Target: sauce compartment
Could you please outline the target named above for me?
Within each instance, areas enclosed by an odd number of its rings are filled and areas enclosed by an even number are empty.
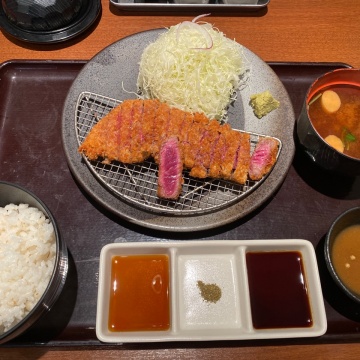
[[[240,295],[244,292],[244,280],[240,275],[241,264],[243,259],[236,246],[227,246],[223,247],[217,242],[206,242],[177,248],[175,254],[175,282],[177,291],[174,308],[178,310],[175,314],[179,333],[189,338],[198,338],[201,333],[206,334],[207,339],[217,339],[220,331],[222,336],[231,337],[245,331],[244,326],[244,320],[247,316],[247,306]],[[221,296],[212,297],[211,287],[219,291]],[[204,288],[205,295],[200,291]]]
[[[194,241],[163,243],[120,243],[105,245],[101,252],[100,261],[96,327],[96,334],[100,341],[113,343],[122,342],[189,341],[286,338],[319,336],[325,333],[327,326],[325,310],[315,253],[313,246],[309,241],[290,239],[280,240]],[[109,309],[111,289],[112,259],[119,256],[150,259],[159,255],[168,257],[169,275],[168,279],[170,318],[170,327],[166,330],[130,331],[109,331]],[[273,311],[284,311],[285,322],[275,323],[256,307],[259,299],[264,303],[273,306]],[[260,281],[268,273],[279,279]],[[297,314],[299,308],[305,310]],[[277,302],[284,302],[280,307]],[[282,282],[288,286],[281,286]],[[255,279],[260,274],[261,278]]]
[[[169,259],[167,254],[157,255],[148,254],[146,255],[132,255],[126,256],[122,255],[112,256],[110,290],[110,303],[108,327],[111,332],[169,330],[170,324],[169,274],[170,274],[168,263]]]
[[[273,251],[269,252],[261,251],[259,252],[247,252],[246,257],[248,280],[251,306],[252,322],[255,329],[260,329],[308,327],[312,327],[312,314],[309,301],[307,280],[304,271],[302,257],[301,253],[297,251]]]

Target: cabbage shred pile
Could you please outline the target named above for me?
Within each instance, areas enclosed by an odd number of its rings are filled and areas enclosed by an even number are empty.
[[[204,113],[209,119],[226,120],[227,107],[236,97],[236,90],[241,86],[241,76],[245,70],[242,54],[242,46],[233,40],[229,39],[222,33],[207,23],[185,22],[169,28],[166,32],[160,35],[156,41],[147,46],[142,55],[137,83],[140,94],[146,99],[156,99],[185,111]]]

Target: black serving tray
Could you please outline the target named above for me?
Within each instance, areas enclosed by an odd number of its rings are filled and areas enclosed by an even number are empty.
[[[323,257],[323,245],[324,237],[332,222],[343,211],[360,204],[360,177],[348,178],[329,174],[314,166],[297,147],[295,158],[282,186],[266,203],[246,217],[222,227],[194,233],[178,233],[162,232],[134,225],[108,212],[86,194],[73,177],[67,164],[61,139],[61,121],[63,105],[70,86],[84,65],[85,61],[10,61],[0,65],[0,179],[25,186],[44,201],[58,222],[61,234],[67,244],[70,256],[70,269],[63,293],[51,311],[24,335],[3,346],[10,347],[42,345],[46,347],[71,345],[76,346],[92,345],[107,346],[97,340],[95,330],[99,258],[101,248],[110,242],[146,242],[150,241],[195,240],[289,239],[294,238],[310,240],[316,249],[328,322],[328,329],[325,335],[318,338],[243,341],[198,343],[192,346],[230,346],[235,343],[258,345],[264,344],[317,343],[360,340],[358,329],[360,321],[359,307],[343,296],[333,283],[326,270]],[[300,113],[305,94],[312,81],[325,72],[349,65],[333,63],[269,63],[284,84],[290,96],[296,116]],[[172,345],[157,344],[161,347],[168,347]],[[137,348],[147,345],[136,345]]]

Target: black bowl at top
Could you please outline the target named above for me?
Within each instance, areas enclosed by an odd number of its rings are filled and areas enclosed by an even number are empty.
[[[356,207],[346,211],[338,216],[333,223],[330,228],[327,234],[325,241],[324,247],[325,255],[325,259],[328,270],[334,281],[341,290],[344,293],[351,299],[360,304],[360,294],[353,291],[346,285],[339,275],[339,272],[334,265],[334,244],[337,237],[341,231],[353,225],[360,225],[360,207]],[[351,262],[351,254],[349,254],[349,267]],[[353,257],[355,261],[360,261],[360,259]],[[359,249],[358,244],[355,248]],[[360,243],[360,237],[359,240],[359,245]]]
[[[0,27],[3,31],[19,40],[32,43],[56,43],[71,39],[88,29],[95,21],[101,13],[101,0],[1,0],[0,13]]]
[[[37,265],[36,280],[40,272],[48,271],[50,279],[40,288],[45,288],[44,292],[40,295],[38,301],[32,300],[35,305],[26,305],[29,307],[28,312],[20,321],[8,329],[4,325],[4,323],[0,323],[0,344],[7,342],[23,333],[46,313],[52,308],[61,293],[64,286],[68,271],[68,254],[66,245],[62,239],[54,218],[47,206],[35,195],[21,186],[6,182],[0,181],[0,207],[5,208],[6,205],[13,204],[17,206],[21,204],[28,204],[30,207],[39,209],[52,224],[54,229],[55,245],[54,266],[52,270],[44,265],[47,259],[43,254],[38,255],[33,251],[31,255],[32,258],[36,256],[40,258],[38,265],[42,261],[40,268]],[[6,279],[10,278],[22,282],[14,284],[21,288],[20,292],[26,290],[26,278],[29,272],[21,273],[22,278],[18,280],[19,276],[16,276],[11,273],[16,273],[16,263],[12,272],[2,273],[4,265],[0,263],[0,273]],[[37,220],[37,215],[33,212],[24,214],[24,217]],[[6,244],[10,244],[11,251],[4,246],[3,251],[7,251],[10,257],[13,253],[12,242],[7,241]],[[10,223],[7,219],[6,226],[10,227],[14,222]],[[5,258],[4,260],[8,266],[12,266]],[[22,253],[26,247],[22,245]],[[34,241],[33,231],[31,241]],[[15,215],[12,219],[18,219]],[[22,263],[22,268],[26,265]],[[20,306],[20,302],[15,306]],[[21,222],[25,220],[22,217]],[[4,313],[1,318],[4,319]],[[24,298],[29,299],[26,295]],[[1,225],[5,226],[3,222]],[[18,260],[15,256],[14,259]],[[29,263],[24,260],[23,262]]]
[[[6,0],[2,0],[2,4],[4,12],[10,21],[19,27],[24,29],[31,30],[46,31],[59,29],[71,23],[75,19],[79,12],[82,4],[82,0]]]

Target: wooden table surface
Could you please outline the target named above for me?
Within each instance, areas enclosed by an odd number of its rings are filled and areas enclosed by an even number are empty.
[[[271,0],[266,9],[256,13],[214,13],[206,19],[224,32],[228,37],[233,38],[267,61],[304,62],[343,62],[360,68],[360,0],[330,0],[326,1],[312,0]],[[307,358],[326,359],[360,359],[360,343],[347,343],[308,345],[267,346],[262,347],[233,345],[230,341],[227,347],[208,347],[203,349],[191,343],[174,345],[167,349],[152,344],[139,350],[136,346],[125,347],[87,348],[58,348],[54,349],[42,348],[0,348],[0,359],[88,359],[190,359],[194,358],[215,359],[283,359]],[[37,45],[20,42],[0,31],[0,62],[18,59],[61,59],[88,60],[108,45],[130,34],[150,29],[170,26],[185,20],[190,20],[199,14],[194,12],[159,13],[155,12],[126,12],[113,8],[107,0],[103,0],[101,17],[97,23],[85,33],[74,39],[60,44],[48,45]]]

